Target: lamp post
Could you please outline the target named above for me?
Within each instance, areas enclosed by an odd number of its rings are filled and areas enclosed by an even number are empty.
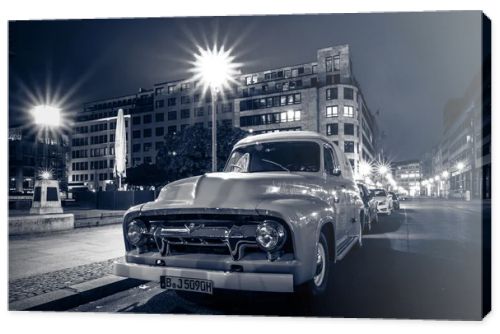
[[[49,130],[52,130],[60,126],[61,120],[61,110],[56,107],[48,105],[40,105],[33,108],[31,111],[35,124],[40,127],[43,134],[44,148],[43,152],[44,168],[39,175],[40,180],[35,181],[33,198],[30,211],[30,214],[50,214],[63,213],[59,191],[59,184],[57,180],[53,180],[52,174],[49,167],[49,160],[47,154],[49,142]]]
[[[49,171],[48,154],[48,149],[49,141],[48,132],[50,128],[56,128],[60,126],[61,120],[61,110],[56,107],[48,105],[39,105],[31,109],[31,113],[34,119],[35,124],[40,127],[43,133],[43,166],[46,170],[40,175],[44,178],[52,176],[47,172]]]
[[[201,80],[204,86],[204,91],[210,90],[212,114],[211,117],[212,127],[211,131],[212,143],[212,172],[217,172],[217,133],[216,100],[218,93],[222,93],[223,88],[228,88],[230,82],[235,82],[234,76],[238,73],[237,68],[239,64],[233,62],[234,58],[231,54],[231,50],[225,50],[224,46],[218,48],[215,44],[212,49],[208,48],[204,49],[198,46],[198,54],[195,55],[194,68],[194,80]]]

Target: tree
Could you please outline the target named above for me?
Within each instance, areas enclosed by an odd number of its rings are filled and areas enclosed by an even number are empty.
[[[143,164],[131,168],[127,168],[126,175],[126,181],[128,185],[137,186],[153,186],[157,187],[166,183],[167,182],[167,178],[164,170],[153,164]]]
[[[162,148],[158,151],[157,158],[158,167],[163,170],[169,182],[183,178],[203,174],[211,170],[211,129],[195,125],[187,127],[183,130],[177,133],[170,133],[165,136],[165,142]],[[229,125],[222,124],[218,126],[217,136],[218,148],[217,146],[218,170],[222,170],[234,144],[249,134],[247,132]]]

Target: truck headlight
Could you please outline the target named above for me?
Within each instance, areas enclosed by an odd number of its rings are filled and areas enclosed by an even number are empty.
[[[147,234],[148,230],[146,226],[142,221],[138,220],[134,220],[128,224],[127,231],[127,238],[132,245],[137,247],[142,245],[147,239]]]
[[[280,224],[273,221],[267,220],[257,226],[256,233],[256,240],[258,244],[263,250],[267,251],[271,251],[276,250],[282,247],[286,239],[286,233],[284,227]]]

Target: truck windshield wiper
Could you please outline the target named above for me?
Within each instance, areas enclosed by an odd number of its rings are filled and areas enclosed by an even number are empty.
[[[290,170],[282,165],[276,162],[266,159],[262,159],[260,160],[274,165],[277,166],[290,173]]]

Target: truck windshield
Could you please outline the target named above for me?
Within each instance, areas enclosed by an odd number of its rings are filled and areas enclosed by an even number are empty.
[[[293,142],[277,142],[259,143],[253,144],[239,148],[233,151],[225,168],[224,172],[269,172],[274,171],[297,172],[318,172],[320,164],[320,147],[316,142],[298,141]]]

